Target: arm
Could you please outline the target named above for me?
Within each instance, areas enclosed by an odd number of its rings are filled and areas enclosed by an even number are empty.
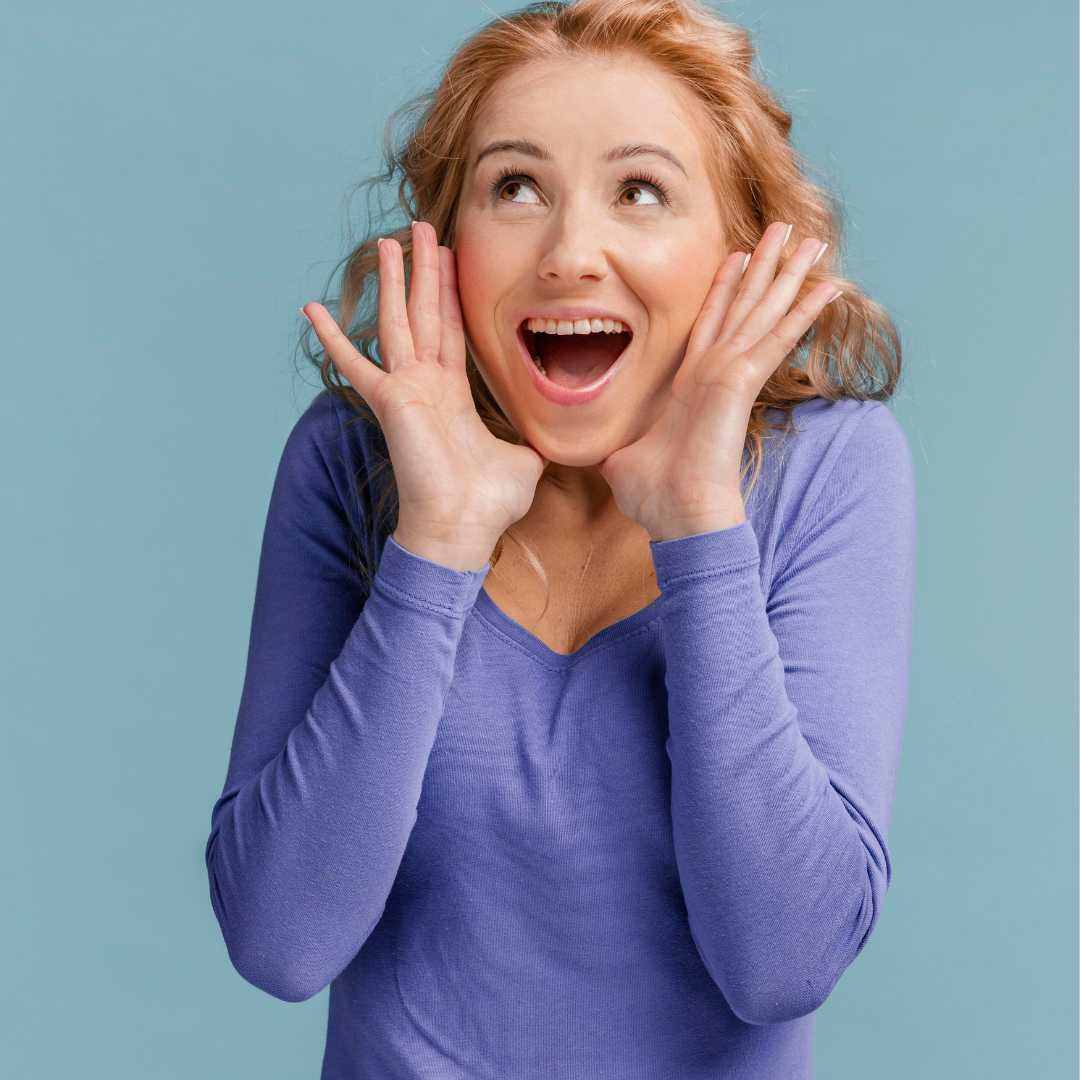
[[[663,599],[661,624],[667,668],[674,843],[690,927],[704,964],[738,1016],[747,1023],[772,1023],[801,1017],[819,1007],[870,937],[892,874],[886,839],[906,705],[913,593],[915,525],[913,467],[902,429],[889,411],[878,404],[858,413],[813,502],[800,518],[786,564],[778,568],[767,600],[762,590],[758,544],[751,523],[650,544]]]
[[[415,821],[422,780],[452,675],[460,632],[488,568],[461,572],[413,554],[388,537],[369,596],[347,564],[351,528],[342,505],[353,463],[340,450],[341,435],[330,396],[324,392],[297,422],[284,448],[273,489],[262,544],[245,677],[224,790],[214,806],[205,854],[212,905],[234,966],[249,982],[284,1001],[302,1001],[322,990],[353,959],[380,918]]]

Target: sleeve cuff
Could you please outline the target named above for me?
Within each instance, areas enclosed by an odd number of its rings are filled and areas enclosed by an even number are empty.
[[[430,560],[410,551],[397,543],[392,534],[387,536],[373,583],[388,599],[453,616],[462,616],[471,609],[490,567],[490,561],[477,570],[458,570]]]
[[[714,531],[657,541],[650,541],[650,550],[660,591],[683,578],[708,574],[720,574],[757,565],[761,562],[757,538],[750,521],[747,519],[737,525]]]

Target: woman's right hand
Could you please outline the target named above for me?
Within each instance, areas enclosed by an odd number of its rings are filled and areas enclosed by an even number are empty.
[[[527,513],[546,461],[530,446],[512,444],[493,436],[476,411],[465,370],[466,350],[453,251],[439,245],[433,225],[419,220],[413,223],[413,268],[408,304],[405,299],[403,249],[395,239],[385,238],[380,246],[378,338],[385,371],[356,349],[324,306],[313,302],[301,308],[337,368],[371,408],[379,422],[389,450],[399,496],[399,514],[394,536],[409,551],[457,569],[481,569],[504,530]]]

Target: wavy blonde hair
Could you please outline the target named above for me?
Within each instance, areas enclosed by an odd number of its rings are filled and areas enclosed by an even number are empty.
[[[886,312],[836,269],[840,238],[839,214],[829,193],[806,178],[802,161],[790,141],[792,117],[751,70],[755,55],[749,31],[718,17],[697,0],[544,0],[491,20],[452,55],[437,86],[408,101],[390,116],[384,132],[384,171],[360,182],[359,188],[398,181],[398,207],[405,213],[406,225],[370,232],[333,270],[344,267],[340,297],[324,302],[358,350],[380,364],[377,336],[378,237],[393,236],[403,247],[407,283],[411,274],[411,220],[431,222],[441,243],[453,249],[458,201],[464,179],[472,124],[497,81],[524,64],[539,60],[637,54],[676,79],[699,106],[698,125],[706,141],[706,160],[732,250],[753,251],[769,222],[792,222],[790,249],[809,235],[828,241],[830,248],[807,275],[801,295],[826,279],[845,294],[827,307],[762,389],[749,418],[743,479],[749,474],[748,497],[760,472],[770,408],[787,415],[782,431],[790,431],[792,407],[812,397],[886,400],[895,392],[901,365],[900,335]],[[376,537],[396,528],[397,494],[382,431],[375,442],[375,459],[364,468],[357,481],[382,494],[368,499],[371,532],[356,549],[358,570],[370,586]],[[469,345],[466,371],[478,414],[495,436],[519,444],[522,437],[488,391]],[[304,323],[303,352],[319,369],[324,386],[346,402],[359,420],[380,428],[368,404],[341,376],[324,350],[311,353]],[[510,528],[492,549],[491,565],[497,563],[508,535],[526,551],[528,559],[544,578],[541,561]],[[395,139],[394,122],[413,111],[418,115],[405,134]]]

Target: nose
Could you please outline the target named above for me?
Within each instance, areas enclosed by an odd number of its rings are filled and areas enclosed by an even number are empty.
[[[561,283],[571,285],[583,280],[600,281],[608,275],[608,262],[603,230],[596,225],[597,208],[581,206],[552,216],[543,252],[537,266],[537,274],[540,279],[554,284]]]

